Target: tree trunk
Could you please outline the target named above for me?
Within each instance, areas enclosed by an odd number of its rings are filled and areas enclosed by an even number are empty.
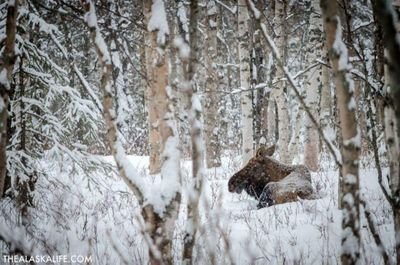
[[[187,265],[194,264],[193,250],[196,244],[196,238],[199,222],[199,199],[202,191],[202,187],[204,170],[204,155],[202,133],[202,114],[200,98],[197,93],[196,86],[201,78],[205,78],[201,74],[200,63],[202,60],[201,55],[202,53],[200,43],[201,33],[198,29],[197,26],[202,16],[202,10],[197,0],[192,0],[190,4],[190,23],[189,28],[190,50],[190,58],[182,58],[184,62],[189,64],[185,76],[185,84],[189,86],[184,89],[189,93],[190,111],[191,141],[192,145],[192,179],[188,189],[189,196],[188,197],[187,220],[186,229],[184,238],[183,257],[183,264]]]
[[[266,144],[268,135],[268,106],[269,90],[270,86],[266,84],[266,80],[270,81],[269,74],[270,66],[268,69],[267,65],[271,66],[268,57],[269,51],[262,38],[262,32],[258,25],[255,25],[253,36],[253,42],[254,56],[252,64],[255,68],[252,72],[253,79],[256,78],[255,83],[258,88],[254,90],[256,94],[255,99],[255,107],[254,138],[257,148],[261,145]],[[269,15],[268,8],[263,1],[257,1],[255,4],[256,8],[267,15],[260,17],[261,23],[266,23],[266,18]]]
[[[276,144],[278,137],[278,131],[276,119],[277,119],[276,108],[276,103],[272,95],[272,90],[267,95],[266,101],[265,112],[264,116],[267,123],[264,126],[266,127],[267,143],[270,145]],[[274,58],[272,52],[268,55],[268,63],[266,68],[268,79],[267,84],[269,88],[273,89],[273,79],[276,68],[274,64]]]
[[[253,155],[253,94],[250,88],[250,66],[249,37],[250,39],[249,30],[249,16],[245,0],[238,0],[238,24],[239,46],[240,72],[240,87],[242,91],[241,94],[241,100],[242,142],[242,164],[245,165]]]
[[[154,0],[151,8],[149,1],[144,2],[145,16],[148,18],[147,23],[151,40],[150,53],[145,55],[150,57],[151,64],[147,64],[150,87],[148,100],[150,105],[149,112],[152,128],[149,130],[156,130],[159,138],[157,145],[160,158],[160,170],[162,179],[173,179],[173,184],[181,182],[180,169],[180,161],[179,140],[172,101],[173,92],[169,84],[169,66],[167,58],[168,53],[166,48],[167,44],[165,39],[168,32],[162,32],[162,28],[150,28],[150,17],[145,14],[151,13],[153,18],[162,14],[154,13],[156,5],[165,11],[164,2],[161,0]],[[174,228],[174,224],[178,214],[180,199],[180,193],[178,190],[176,194],[168,204],[164,217],[154,209],[152,205],[148,205],[143,208],[142,214],[147,224],[151,224],[148,228],[148,232],[162,255],[162,261],[168,264],[172,264],[173,260],[172,251],[172,243]],[[159,264],[159,258],[150,250],[150,264]],[[167,17],[172,17],[171,14],[165,15]],[[160,34],[166,34],[161,37]],[[167,10],[171,12],[174,10]]]
[[[146,47],[145,51],[146,61],[147,79],[148,83],[146,96],[149,120],[149,170],[150,174],[157,174],[161,172],[161,160],[162,144],[159,125],[166,106],[165,98],[166,96],[165,88],[168,84],[168,66],[165,55],[160,53],[157,48],[157,32],[148,32],[146,39]],[[151,16],[151,1],[143,1],[144,14],[146,22],[147,26]]]
[[[3,55],[0,61],[0,198],[4,192],[5,181],[7,173],[7,160],[6,151],[8,139],[7,128],[10,87],[15,61],[15,49],[16,29],[18,9],[18,0],[9,2],[7,10],[6,27],[6,37],[4,46]]]
[[[342,264],[356,264],[360,258],[360,235],[359,198],[359,178],[358,173],[359,157],[361,142],[361,134],[357,124],[356,115],[356,109],[354,97],[354,85],[349,73],[348,56],[347,49],[342,40],[341,26],[337,10],[337,2],[328,0],[321,0],[321,7],[323,14],[326,37],[327,47],[330,56],[330,60],[334,73],[339,112],[342,131],[343,143],[341,151],[343,164],[341,169],[343,178],[343,183],[341,197],[341,203],[343,207],[342,231],[342,249],[341,258]]]
[[[321,82],[322,84],[320,91],[320,117],[319,115],[321,128],[325,131],[329,126],[330,128],[332,124],[331,120],[332,112],[332,108],[333,102],[331,94],[330,77],[329,69],[325,66],[323,66],[322,69],[322,78]],[[322,59],[323,57],[325,62],[326,61],[328,60],[327,56],[326,47],[324,44],[323,49]]]
[[[267,113],[266,118],[268,123],[267,126],[267,143],[274,144],[277,142],[279,135],[277,123],[277,118],[276,103],[273,97],[272,98],[272,93],[269,93],[267,106]],[[272,80],[268,83],[272,85]]]
[[[386,145],[388,152],[390,171],[390,185],[392,193],[391,203],[393,211],[394,220],[396,257],[397,264],[400,264],[400,99],[400,48],[398,26],[398,21],[392,6],[390,5],[390,1],[380,0],[373,1],[374,15],[378,18],[383,34],[383,43],[385,47],[385,65],[384,69],[385,77],[385,94],[386,100],[384,108],[384,129]]]
[[[278,125],[278,132],[279,136],[277,145],[280,159],[283,163],[290,164],[292,159],[289,155],[289,150],[288,149],[290,138],[289,116],[288,109],[288,103],[286,99],[286,81],[279,81],[275,83],[275,87],[272,92],[272,97],[276,102]],[[285,22],[286,12],[286,0],[276,0],[275,3],[274,29],[276,34],[274,41],[282,57],[281,60],[285,61],[286,40],[284,28]],[[275,78],[283,78],[284,72],[279,66],[276,71]]]
[[[320,16],[321,12],[318,0],[311,0],[311,12],[308,31],[309,33],[309,39],[306,58],[307,58],[308,65],[314,64],[317,59],[321,58],[323,48],[322,23],[322,19]],[[304,163],[310,170],[315,171],[319,169],[318,155],[319,153],[319,139],[318,134],[309,117],[306,116],[305,128],[306,132],[304,152]],[[306,84],[306,96],[305,101],[311,112],[314,117],[317,117],[318,111],[318,93],[322,80],[322,66],[319,65],[307,72],[305,80]]]
[[[216,167],[221,165],[220,153],[221,151],[221,144],[219,140],[219,128],[220,124],[218,110],[219,95],[218,90],[219,81],[217,63],[217,39],[218,19],[219,13],[217,3],[213,0],[209,0],[207,4],[207,39],[206,43],[207,51],[206,61],[207,73],[206,92],[205,90],[206,97],[204,98],[205,112],[205,132],[206,154],[206,160],[207,168]]]
[[[28,221],[28,207],[33,207],[33,193],[37,179],[36,172],[28,170],[33,166],[28,164],[32,161],[28,161],[27,157],[23,156],[21,158],[21,163],[24,168],[16,177],[15,182],[13,186],[15,185],[16,189],[16,204],[18,205],[21,215],[22,224],[26,224]],[[20,131],[20,143],[18,147],[19,151],[27,152],[26,141],[26,120],[25,113],[26,109],[25,105],[26,95],[26,85],[25,79],[27,78],[24,73],[23,67],[24,61],[22,57],[19,62],[19,74],[18,78],[19,82],[18,86],[19,92],[15,97],[13,98],[18,97],[19,105],[19,113],[15,113],[16,119],[18,116]]]
[[[179,186],[180,182],[180,157],[178,147],[177,133],[173,118],[173,109],[170,103],[168,81],[168,68],[165,67],[166,63],[150,66],[163,68],[159,73],[163,73],[167,76],[162,76],[160,80],[154,81],[155,85],[161,95],[164,95],[163,110],[163,114],[158,126],[162,142],[165,143],[161,151],[162,156],[161,179],[168,179],[168,185],[169,193],[161,189],[154,191],[169,195],[162,198],[165,205],[165,210],[156,209],[151,203],[145,204],[145,200],[142,189],[144,184],[138,185],[139,179],[133,175],[133,169],[129,168],[129,163],[126,159],[124,150],[119,139],[118,131],[116,122],[117,118],[113,109],[112,86],[112,69],[111,58],[97,24],[97,19],[94,5],[90,0],[86,0],[81,2],[85,10],[85,21],[90,30],[92,40],[95,46],[98,57],[101,62],[102,72],[100,86],[103,93],[103,109],[105,121],[107,129],[108,142],[118,170],[121,177],[136,197],[142,208],[142,215],[145,222],[145,233],[152,239],[149,243],[149,252],[150,264],[172,264],[173,260],[172,253],[172,244],[175,221],[177,217],[179,208],[180,198]],[[166,36],[160,36],[158,33],[159,28],[149,28],[153,34],[154,40],[159,49],[162,49]],[[159,6],[165,13],[164,3],[160,0],[155,0]]]

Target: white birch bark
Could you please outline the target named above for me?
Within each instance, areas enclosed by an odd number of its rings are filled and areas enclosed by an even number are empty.
[[[333,126],[332,117],[334,117],[333,112],[333,108],[334,104],[332,96],[331,86],[330,79],[330,73],[328,67],[322,66],[322,84],[320,92],[320,111],[319,116],[320,126],[322,131],[326,132],[333,131]],[[320,149],[322,149],[320,152],[321,155],[329,155],[329,149],[320,137],[321,143]],[[327,61],[327,54],[325,45],[324,44],[323,55],[324,61]]]
[[[307,54],[306,56],[308,65],[312,64],[322,56],[323,43],[322,26],[322,19],[320,16],[321,12],[318,0],[311,0],[311,13],[309,23],[309,41],[307,44]],[[319,166],[318,160],[319,146],[319,139],[318,134],[312,123],[312,122],[308,116],[306,116],[305,127],[305,135],[304,160],[305,165],[311,170],[314,171],[318,170]],[[322,84],[322,66],[318,64],[318,66],[307,72],[305,79],[306,95],[305,101],[313,116],[316,117],[318,113],[318,91]]]
[[[149,132],[149,170],[150,174],[157,174],[161,172],[161,161],[162,143],[159,125],[165,108],[165,91],[163,91],[168,84],[168,66],[165,54],[161,52],[157,49],[157,34],[150,31],[148,31],[145,38],[146,44],[145,48],[146,68],[147,85],[146,92],[146,100],[148,112]],[[152,1],[143,0],[143,12],[145,17],[146,25],[148,25],[151,17],[151,9]]]
[[[395,112],[392,105],[388,104],[384,106],[384,129],[386,146],[388,154],[389,160],[390,176],[398,176],[399,165],[400,161],[396,159],[399,155],[397,133],[397,128]],[[390,91],[392,84],[391,85],[392,77],[391,79],[389,68],[386,63],[384,66],[384,78],[385,82],[384,93],[389,96]],[[396,178],[391,178],[390,183],[392,191],[396,191],[395,187],[399,187],[400,183],[400,179]],[[388,50],[384,50],[384,55],[386,59],[389,57]]]
[[[342,40],[341,27],[337,9],[337,2],[328,0],[321,0],[321,7],[323,14],[324,27],[326,35],[326,41],[335,78],[336,91],[338,98],[338,106],[340,114],[340,120],[342,129],[343,145],[341,149],[343,163],[341,170],[343,178],[342,191],[340,198],[343,209],[342,228],[342,245],[341,260],[342,264],[357,264],[360,260],[360,240],[359,177],[358,173],[359,165],[359,157],[361,145],[361,134],[356,117],[356,106],[354,96],[354,85],[349,73],[350,67],[348,63],[348,52],[346,47]]]
[[[174,107],[172,101],[172,91],[169,85],[169,67],[167,57],[166,46],[168,45],[167,38],[169,31],[166,12],[163,0],[153,0],[151,7],[151,17],[147,22],[147,26],[150,33],[151,43],[151,47],[149,56],[151,59],[151,64],[147,65],[151,87],[150,88],[150,98],[157,124],[157,128],[160,138],[160,144],[161,167],[160,169],[162,181],[168,184],[162,188],[170,189],[169,185],[172,185],[175,193],[166,204],[166,209],[164,214],[160,213],[150,205],[145,206],[142,211],[144,219],[149,223],[153,223],[154,227],[148,231],[157,247],[161,252],[163,262],[169,264],[173,262],[172,247],[174,224],[178,214],[181,195],[179,189],[181,181],[180,170],[180,159],[179,140],[174,113]],[[158,258],[150,251],[150,262],[153,264],[159,264]],[[144,5],[145,11],[150,11],[146,2]]]
[[[267,142],[271,144],[276,144],[277,140],[278,140],[277,133],[276,133],[278,129],[277,126],[277,117],[276,104],[275,100],[272,95],[272,93],[269,94],[268,100],[267,115],[266,113],[268,123],[267,124]]]
[[[115,96],[117,123],[119,129],[121,129],[123,125],[126,127],[125,121],[126,113],[129,111],[128,100],[125,95],[124,90],[125,86],[124,73],[119,47],[118,39],[116,33],[118,27],[117,22],[118,24],[117,18],[113,16],[110,16],[109,26],[110,28],[110,38],[111,40],[110,45],[111,57],[113,69],[113,76]],[[110,11],[115,14],[118,13],[117,7],[114,1],[109,0],[108,3]]]
[[[220,157],[221,143],[219,140],[219,134],[218,129],[220,125],[218,110],[219,95],[217,90],[219,83],[217,64],[217,36],[218,16],[219,14],[217,5],[214,0],[209,0],[207,4],[207,37],[206,46],[207,50],[206,63],[207,70],[206,95],[207,95],[204,99],[205,133],[206,155],[206,162],[207,168],[216,167],[221,165]]]
[[[183,255],[183,265],[195,264],[194,259],[194,248],[196,245],[196,237],[200,220],[199,211],[199,203],[204,175],[204,142],[202,137],[203,133],[202,107],[200,99],[198,95],[197,88],[200,79],[204,77],[200,68],[201,56],[202,55],[200,43],[201,34],[197,27],[198,23],[201,19],[202,15],[201,8],[197,0],[192,0],[190,4],[190,23],[189,28],[190,50],[189,58],[181,54],[181,58],[184,63],[183,68],[188,70],[185,73],[185,80],[183,89],[188,92],[190,105],[190,120],[191,132],[192,154],[192,179],[188,189],[188,194],[187,221],[184,238]]]
[[[320,94],[320,124],[322,129],[325,130],[328,126],[332,125],[330,123],[332,112],[332,104],[333,104],[332,100],[330,82],[329,71],[327,67],[323,66],[322,69],[322,81],[321,79],[322,84]],[[323,57],[325,62],[327,59],[326,46],[325,48],[325,44],[323,48],[322,59]]]
[[[240,86],[243,91],[241,93],[241,117],[242,125],[241,129],[242,133],[242,165],[247,164],[247,163],[253,155],[253,122],[252,93],[250,89],[250,56],[249,47],[250,39],[248,22],[249,24],[249,16],[245,0],[238,0],[238,24],[239,46],[240,74]]]
[[[289,123],[288,104],[285,91],[286,83],[285,81],[278,81],[275,88],[272,92],[271,96],[275,100],[277,107],[278,129],[278,133],[279,137],[277,141],[278,142],[277,146],[281,162],[288,164],[292,163],[288,148],[290,139],[290,128]],[[275,0],[275,13],[273,26],[276,34],[274,41],[278,50],[282,57],[281,60],[284,61],[283,57],[285,53],[286,46],[285,39],[284,25],[285,21],[285,10],[286,0]],[[282,69],[278,67],[276,73],[275,78],[283,78],[284,74]]]

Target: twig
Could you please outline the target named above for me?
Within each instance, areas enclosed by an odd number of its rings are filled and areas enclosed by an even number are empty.
[[[217,3],[223,7],[234,15],[237,13],[237,8],[235,5],[233,8],[229,7],[225,4],[222,2],[218,0],[216,0],[216,4]]]
[[[314,68],[320,65],[320,62],[317,61],[317,62],[313,64],[308,66],[307,68],[303,70],[298,72],[298,73],[293,76],[293,79],[297,79],[300,76]]]
[[[360,197],[360,202],[364,208],[364,213],[366,217],[368,225],[369,228],[372,235],[377,246],[381,252],[384,262],[385,265],[391,264],[389,257],[386,251],[380,236],[377,230],[377,228],[370,211],[367,207],[366,202],[362,199]]]

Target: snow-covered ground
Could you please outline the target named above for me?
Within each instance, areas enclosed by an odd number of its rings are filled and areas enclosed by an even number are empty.
[[[320,199],[283,204],[257,210],[257,202],[243,192],[241,195],[229,193],[227,189],[227,182],[230,176],[240,168],[240,160],[236,157],[224,157],[222,167],[208,170],[205,180],[202,201],[202,223],[199,231],[200,235],[196,249],[199,264],[209,264],[213,258],[217,264],[229,264],[231,260],[235,264],[338,264],[340,259],[341,213],[337,208],[337,172],[324,165],[319,172],[312,174],[313,184],[319,195]],[[36,253],[69,254],[91,255],[95,264],[145,264],[147,254],[145,242],[142,237],[142,226],[135,221],[140,210],[134,198],[120,179],[110,171],[92,171],[88,175],[81,169],[66,162],[62,164],[42,163],[48,178],[39,180],[36,194],[37,208],[32,212],[33,216],[29,229],[35,237],[46,243],[46,248],[36,248]],[[367,201],[387,250],[390,256],[394,256],[394,241],[393,222],[389,205],[385,200],[378,184],[376,171],[372,168],[361,169],[361,196]],[[381,257],[368,228],[364,214],[362,214],[362,259],[364,264],[382,264]],[[147,157],[129,156],[130,160],[151,186],[156,177],[147,176]],[[182,235],[181,231],[185,224],[184,211],[182,209],[177,225],[175,251],[180,254]],[[9,218],[14,213],[9,211],[7,205],[3,205],[0,209],[3,213],[0,223],[0,229],[9,226]],[[190,161],[184,161],[182,167],[183,183],[190,181]],[[106,157],[104,161],[112,162],[112,158]]]

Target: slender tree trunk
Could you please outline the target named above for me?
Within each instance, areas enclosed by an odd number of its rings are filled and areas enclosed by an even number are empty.
[[[177,110],[178,116],[177,114],[179,125],[179,130],[181,141],[182,150],[185,157],[191,157],[191,151],[190,134],[188,126],[188,115],[190,106],[188,94],[186,92],[188,91],[180,91],[177,101],[179,102]],[[187,45],[188,41],[189,32],[188,25],[188,9],[184,1],[178,1],[177,6],[178,10],[181,14],[185,14],[185,16],[178,16],[178,24],[177,22],[179,37],[177,34],[177,38]],[[188,59],[182,58],[180,52],[176,55],[180,58],[179,63],[177,66],[181,65],[183,67],[177,67],[178,76],[184,76],[185,81],[187,77],[183,75],[187,75]]]
[[[16,29],[18,9],[18,0],[14,1],[10,1],[7,8],[6,29],[6,37],[3,51],[0,62],[0,197],[3,195],[6,176],[7,174],[7,159],[6,152],[8,137],[7,131],[8,111],[10,87],[16,57],[15,56],[15,49]]]
[[[149,83],[148,81],[147,60],[146,53],[149,53],[149,45],[147,36],[149,32],[142,30],[140,33],[139,41],[145,44],[139,47],[139,51],[140,73],[142,77],[139,82],[141,87],[140,92],[143,96],[142,107],[142,111],[143,119],[149,119],[148,108],[148,100],[147,95]],[[144,154],[149,155],[149,163],[152,159],[151,150],[149,143],[150,143],[150,122],[143,126],[145,126],[147,132],[146,135],[146,141],[140,144],[139,147],[140,153]],[[132,5],[133,8],[137,8],[140,10],[144,10],[144,1],[138,1],[138,7]],[[140,12],[141,16],[141,20],[145,26],[146,19],[143,13],[144,12]],[[149,165],[150,168],[150,162]]]
[[[292,134],[289,147],[290,151],[293,154],[290,156],[294,157],[294,156],[302,153],[302,148],[301,150],[302,144],[300,138],[301,138],[302,130],[304,124],[304,120],[306,120],[310,118],[308,116],[304,117],[304,109],[299,103],[297,111],[294,115],[293,113],[294,120],[293,118],[293,132],[296,132]],[[297,163],[304,162],[302,161],[298,161]],[[311,112],[311,107],[310,110]]]
[[[129,110],[128,103],[126,97],[127,96],[124,90],[125,89],[125,85],[123,63],[121,59],[120,50],[120,46],[116,31],[118,21],[116,19],[113,15],[109,16],[109,21],[107,21],[108,29],[108,41],[110,49],[113,71],[112,75],[114,91],[115,96],[114,101],[118,128],[121,132],[122,127],[124,126],[126,114]],[[110,0],[108,0],[108,7],[112,14],[118,14],[119,12],[117,4]]]
[[[14,184],[17,190],[16,195],[16,204],[18,205],[21,215],[22,224],[27,224],[28,220],[28,207],[33,207],[33,193],[35,185],[37,178],[35,171],[31,172],[25,169],[31,168],[30,162],[25,156],[21,156],[21,163],[25,168],[17,176]],[[19,93],[17,94],[18,100],[20,104],[19,109],[19,113],[15,113],[16,117],[19,121],[20,135],[20,142],[18,147],[19,151],[26,152],[26,120],[25,113],[26,83],[25,79],[27,78],[24,73],[23,67],[24,61],[21,57],[19,63],[18,87]]]
[[[180,159],[176,128],[173,119],[173,111],[167,91],[169,90],[168,83],[168,72],[160,71],[167,76],[157,81],[155,87],[160,88],[159,93],[165,96],[163,105],[164,107],[164,114],[159,125],[161,139],[165,144],[161,150],[162,158],[161,175],[162,179],[168,179],[168,183],[170,192],[166,194],[164,190],[154,191],[169,195],[163,198],[165,205],[165,210],[157,209],[154,205],[146,202],[142,189],[144,184],[138,185],[139,178],[131,175],[135,173],[129,167],[129,163],[126,159],[124,151],[119,138],[115,114],[113,109],[112,86],[112,70],[111,57],[105,45],[104,41],[97,23],[97,18],[94,4],[89,0],[83,0],[82,4],[86,13],[85,16],[85,21],[90,30],[90,34],[98,55],[101,65],[102,73],[100,85],[103,95],[103,109],[105,121],[107,129],[108,142],[118,170],[121,177],[136,197],[139,203],[142,207],[142,215],[145,222],[145,232],[151,239],[149,247],[149,252],[150,264],[172,264],[173,260],[172,253],[172,246],[174,226],[178,214],[180,199],[179,184],[180,186]],[[159,45],[164,43],[163,41],[166,36],[163,36],[155,42]],[[160,7],[164,8],[164,3],[160,0],[155,0]],[[156,29],[152,29],[154,34],[153,38],[157,37]],[[159,67],[163,68],[162,63]]]
[[[253,36],[254,56],[255,75],[253,72],[253,78],[256,78],[256,86],[259,86],[255,90],[256,94],[255,99],[255,113],[254,117],[255,121],[254,137],[257,148],[258,147],[263,144],[266,144],[267,140],[268,126],[268,101],[269,93],[268,88],[271,87],[266,85],[266,81],[271,79],[266,77],[270,74],[266,71],[268,71],[266,62],[268,61],[268,49],[262,39],[262,35],[261,30],[256,23]],[[255,4],[257,9],[261,12],[267,12],[263,1],[257,1]],[[266,16],[261,16],[261,23],[266,23],[266,18],[269,14],[269,11]]]
[[[165,88],[168,84],[168,66],[165,55],[160,53],[157,48],[157,33],[148,31],[146,39],[146,46],[145,51],[146,61],[147,79],[148,83],[146,96],[149,120],[149,168],[150,174],[158,174],[161,170],[161,157],[162,145],[159,125],[164,113],[162,112],[165,108],[166,103],[164,100],[166,95]],[[151,8],[152,2],[147,0],[143,1],[144,14],[146,22],[147,26],[151,16]]]
[[[332,100],[330,83],[329,80],[330,80],[329,75],[330,75],[329,70],[327,67],[323,66],[322,69],[322,79],[321,81],[322,85],[320,91],[320,124],[322,129],[325,130],[329,127],[331,126],[331,121],[333,100]],[[323,49],[322,58],[324,58],[324,61],[327,61],[327,56],[326,47],[324,44]]]
[[[206,163],[208,168],[221,166],[220,154],[221,148],[219,138],[219,129],[220,124],[218,110],[219,95],[218,90],[219,81],[217,63],[217,39],[218,19],[219,13],[217,3],[213,0],[209,0],[207,4],[207,39],[206,43],[207,51],[206,61],[207,73],[206,91],[205,92],[207,96],[204,99],[205,111],[205,132],[206,154]]]
[[[344,35],[348,48],[349,58],[360,56],[357,51],[355,45],[351,45],[358,39],[353,32],[354,28],[354,19],[357,9],[354,5],[355,2],[351,0],[342,0],[342,11],[345,23],[344,27]],[[365,106],[362,88],[361,86],[362,82],[360,79],[356,78],[354,80],[354,96],[356,104],[356,117],[358,121],[359,126],[361,130],[361,139],[366,139],[363,134],[366,130],[366,119],[365,114],[363,110],[360,106]],[[361,152],[364,152],[364,147],[369,147],[362,143],[361,148]]]
[[[200,98],[197,93],[196,85],[203,76],[198,76],[201,72],[200,65],[202,53],[200,43],[201,33],[198,29],[197,26],[202,16],[202,10],[197,0],[192,0],[190,4],[190,23],[189,28],[190,50],[190,58],[182,58],[185,63],[188,63],[188,70],[185,74],[185,80],[186,87],[183,88],[189,93],[190,109],[191,140],[192,146],[192,176],[193,178],[189,187],[189,192],[186,230],[184,239],[183,256],[183,264],[187,265],[191,264],[195,264],[193,254],[193,250],[196,244],[196,238],[199,222],[199,200],[202,190],[204,166],[204,145],[202,137],[202,114]]]
[[[286,81],[279,81],[276,84],[276,88],[272,92],[272,98],[275,99],[277,111],[278,127],[278,132],[279,136],[277,145],[279,153],[280,159],[283,163],[291,163],[292,158],[288,155],[289,151],[288,149],[290,138],[289,116],[288,109],[288,103],[286,99]],[[275,3],[274,29],[276,34],[274,41],[282,57],[281,60],[284,61],[285,56],[286,44],[285,40],[286,40],[284,28],[285,22],[286,12],[286,7],[287,3],[286,0],[276,0]],[[275,78],[283,78],[283,70],[278,67],[276,71]]]
[[[323,43],[323,39],[322,30],[323,32],[322,19],[320,16],[321,12],[318,0],[311,0],[311,13],[309,23],[309,39],[306,58],[309,65],[313,64],[318,59],[322,57]],[[312,123],[312,122],[308,116],[306,116],[306,123],[305,128],[306,132],[304,152],[304,163],[310,170],[315,171],[319,169],[318,155],[319,153],[319,139],[318,134]],[[318,91],[322,84],[322,66],[319,65],[308,72],[306,76],[306,96],[305,100],[313,116],[317,118],[318,110]]]
[[[240,72],[240,86],[243,91],[241,93],[241,110],[242,132],[242,163],[246,164],[253,155],[253,107],[253,97],[252,92],[250,89],[250,58],[249,45],[250,41],[249,28],[249,16],[245,0],[238,0],[238,24],[239,46]]]
[[[276,144],[279,136],[276,119],[277,120],[276,104],[275,100],[272,95],[274,95],[273,94],[272,90],[269,94],[268,92],[266,111],[266,117],[267,123],[266,127],[267,133],[267,143],[272,144]],[[275,70],[273,64],[274,59],[271,55],[270,58],[271,62],[269,62],[269,72],[268,87],[272,88],[273,80],[273,78]]]
[[[391,1],[379,0],[373,0],[374,13],[378,20],[383,33],[383,43],[385,47],[385,65],[384,69],[385,79],[385,93],[386,101],[384,107],[384,129],[386,145],[388,152],[390,171],[390,185],[392,193],[391,203],[393,211],[394,220],[396,257],[397,264],[400,264],[400,99],[400,44],[398,40],[400,35],[397,29],[399,28],[398,21],[392,6],[390,5]]]
[[[180,183],[180,161],[179,140],[172,101],[173,93],[169,84],[169,67],[167,57],[168,53],[166,47],[167,41],[163,40],[167,36],[160,36],[161,28],[150,29],[150,20],[148,20],[148,25],[150,32],[151,43],[150,54],[145,54],[150,57],[151,64],[147,64],[149,81],[151,86],[149,92],[149,104],[150,102],[149,114],[152,113],[150,120],[152,123],[152,129],[156,130],[159,135],[158,150],[161,161],[160,166],[161,178],[171,178]],[[176,196],[168,203],[165,215],[163,216],[154,209],[152,205],[148,205],[143,208],[142,214],[147,223],[152,225],[148,228],[148,232],[161,253],[163,261],[167,264],[172,264],[173,260],[172,251],[172,244],[174,228],[174,224],[178,214],[180,199],[180,194],[178,190]],[[154,0],[151,8],[148,1],[144,2],[145,14],[150,13],[153,18],[160,15],[153,9],[157,6],[162,8],[165,13],[164,1],[160,0]],[[159,258],[150,250],[150,264],[159,264]]]
[[[327,46],[335,78],[336,91],[338,98],[338,105],[342,130],[343,143],[341,151],[343,164],[342,165],[343,187],[342,185],[341,203],[343,207],[342,231],[342,249],[341,258],[342,264],[355,264],[359,262],[360,254],[360,225],[359,206],[360,202],[359,197],[359,177],[358,173],[359,155],[361,144],[361,134],[357,124],[356,115],[356,109],[354,95],[354,85],[349,73],[348,56],[347,49],[342,40],[341,27],[337,9],[337,2],[328,0],[321,0],[321,7],[323,14]]]

